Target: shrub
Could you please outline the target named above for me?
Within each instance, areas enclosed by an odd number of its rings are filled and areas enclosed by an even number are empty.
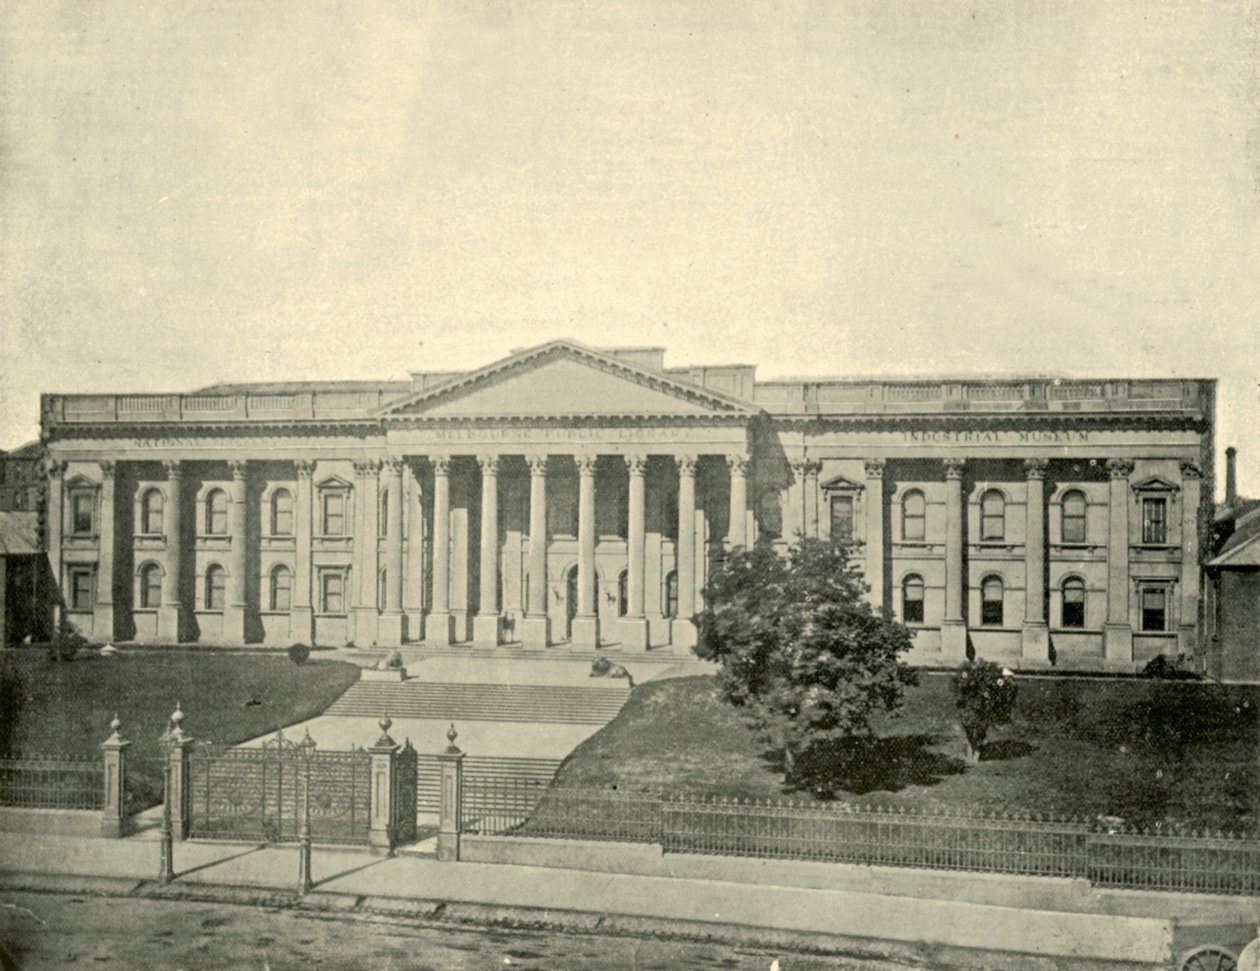
[[[79,649],[91,646],[89,641],[81,634],[68,624],[64,624],[55,634],[48,647],[50,660],[59,661],[68,661],[73,660]]]
[[[961,726],[967,741],[966,760],[973,764],[978,763],[981,749],[990,730],[994,727],[1006,724],[1010,721],[1017,693],[1013,676],[994,663],[980,659],[967,662],[957,670],[951,680],[951,687],[959,713]]]
[[[310,649],[307,645],[300,643],[294,643],[287,651],[289,659],[296,665],[304,664],[308,660],[310,653]]]
[[[1179,655],[1174,659],[1162,654],[1154,656],[1144,667],[1142,673],[1144,677],[1169,680],[1199,680],[1199,675],[1183,666],[1184,660],[1184,655]]]

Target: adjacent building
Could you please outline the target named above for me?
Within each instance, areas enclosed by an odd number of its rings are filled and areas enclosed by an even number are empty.
[[[1236,489],[1236,450],[1230,447],[1227,451],[1226,499],[1216,508],[1213,553],[1206,566],[1203,660],[1204,673],[1221,680],[1260,682],[1260,500],[1240,497]]]
[[[49,462],[47,542],[67,619],[95,638],[278,644],[519,643],[523,649],[685,649],[695,642],[694,616],[710,569],[726,549],[762,540],[783,544],[798,534],[846,542],[865,568],[871,599],[917,630],[913,661],[954,665],[971,653],[1021,666],[1133,670],[1158,653],[1197,655],[1201,630],[1200,576],[1210,533],[1215,383],[1211,380],[833,379],[758,381],[750,365],[665,367],[663,348],[596,349],[556,340],[466,373],[416,372],[409,381],[222,385],[186,394],[44,395],[41,432]]]

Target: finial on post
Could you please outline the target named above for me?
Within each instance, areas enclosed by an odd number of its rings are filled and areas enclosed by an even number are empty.
[[[121,740],[121,735],[120,731],[121,727],[121,722],[116,712],[109,724],[109,727],[111,731],[110,740]]]
[[[387,714],[383,714],[381,718],[378,722],[378,726],[381,731],[381,736],[376,742],[374,747],[379,748],[396,746],[395,742],[389,735],[389,730],[393,723]]]
[[[458,734],[452,722],[446,734],[449,743],[445,754],[463,754],[455,743]]]

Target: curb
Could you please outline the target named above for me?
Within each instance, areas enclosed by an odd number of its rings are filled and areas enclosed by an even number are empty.
[[[152,879],[24,873],[0,873],[0,891],[138,898],[298,911],[314,917],[388,921],[431,926],[497,927],[518,930],[660,939],[700,943],[736,945],[772,953],[827,956],[907,965],[911,968],[984,968],[988,971],[1153,971],[1156,966],[1141,963],[1057,958],[1032,954],[971,949],[931,944],[912,944],[824,933],[588,911],[547,909],[434,899],[349,894],[317,890],[304,896],[290,890],[197,882],[164,884]]]

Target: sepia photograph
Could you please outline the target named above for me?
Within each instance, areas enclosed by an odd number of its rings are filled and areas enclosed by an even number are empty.
[[[1260,971],[1260,6],[1247,0],[105,0],[12,0],[0,7],[0,969],[560,969],[814,971]]]

